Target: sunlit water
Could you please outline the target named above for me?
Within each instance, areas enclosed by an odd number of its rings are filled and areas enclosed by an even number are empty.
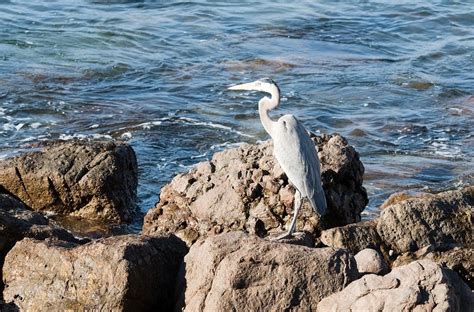
[[[139,163],[139,192],[141,209],[146,212],[158,199],[160,188],[179,172],[188,170],[193,164],[210,158],[214,152],[245,142],[253,143],[268,138],[259,121],[257,111],[258,94],[226,92],[226,86],[269,76],[278,82],[282,91],[282,106],[274,115],[293,112],[311,131],[325,133],[340,132],[359,151],[366,170],[364,183],[371,200],[364,216],[369,219],[378,213],[378,206],[390,193],[401,190],[428,190],[459,187],[472,181],[474,86],[474,5],[468,1],[431,4],[424,1],[362,2],[358,3],[300,1],[289,5],[285,2],[207,1],[189,2],[155,1],[1,1],[0,9],[0,156],[5,157],[26,151],[38,141],[77,138],[113,138],[127,140],[136,151]]]

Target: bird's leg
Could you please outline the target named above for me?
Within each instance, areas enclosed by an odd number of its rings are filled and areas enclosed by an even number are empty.
[[[289,229],[287,233],[277,237],[276,239],[279,240],[284,239],[291,238],[293,233],[294,233],[296,226],[296,221],[298,214],[299,211],[302,205],[302,200],[301,193],[297,190],[296,189],[294,200],[294,215]]]

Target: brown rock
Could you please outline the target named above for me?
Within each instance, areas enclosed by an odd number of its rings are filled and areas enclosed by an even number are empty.
[[[347,225],[342,227],[337,227],[322,231],[320,239],[323,244],[330,247],[341,248],[347,249],[355,254],[364,249],[369,248],[380,250],[382,249],[382,242],[376,230],[376,221],[366,221]]]
[[[78,243],[82,243],[86,241],[77,239],[73,235],[64,229],[53,224],[46,218],[42,215],[36,212],[28,210],[22,202],[8,194],[0,194],[0,269],[2,266],[6,255],[16,243],[26,237],[38,239],[47,239],[60,240]],[[0,299],[2,298],[1,293],[3,289],[3,283],[1,280],[1,271],[0,273]]]
[[[458,247],[446,250],[438,250],[433,246],[429,245],[413,253],[405,253],[399,256],[392,264],[393,267],[401,266],[416,260],[428,259],[444,267],[446,267],[456,272],[471,289],[474,289],[474,250],[473,246],[464,248]]]
[[[472,220],[471,215],[473,211],[474,203],[474,186],[465,188],[461,191],[449,191],[440,193],[436,195],[409,199],[399,202],[386,208],[382,211],[377,223],[377,231],[384,242],[397,254],[416,250],[428,245],[438,246],[447,245],[461,245],[473,243]]]
[[[4,296],[5,301],[14,303],[23,311],[60,311],[69,310],[80,311],[89,310],[112,311],[169,311],[173,309],[174,299],[174,287],[178,270],[187,249],[184,243],[174,236],[152,237],[143,237],[135,235],[126,235],[102,239],[80,246],[69,243],[62,243],[47,241],[39,241],[27,238],[16,244],[6,257],[3,272],[5,284]]]
[[[360,279],[353,282],[343,290],[321,300],[317,308],[318,312],[333,311],[472,311],[474,307],[474,298],[468,286],[451,270],[442,268],[430,260],[420,260],[392,270],[392,272],[384,276],[380,276],[372,274],[365,275]]]
[[[237,232],[231,232],[196,242],[191,248],[184,261],[185,278],[180,285],[182,303],[185,311],[231,311],[237,309],[244,311],[314,311],[320,299],[339,290],[356,278],[358,274],[353,257],[347,251],[330,248],[312,248],[275,242]]]
[[[430,193],[418,192],[400,191],[402,192],[397,192],[392,194],[384,201],[380,207],[380,209],[385,209],[385,208],[390,206],[408,199],[415,198],[426,198],[434,196]]]
[[[137,165],[135,154],[131,147],[123,143],[82,141],[73,141],[63,143],[57,142],[46,146],[40,151],[30,153],[17,157],[0,161],[0,185],[8,191],[16,196],[36,211],[51,211],[61,214],[69,214],[85,218],[106,220],[112,222],[130,221],[136,209]]]
[[[215,154],[211,161],[199,164],[188,173],[178,175],[167,185],[162,188],[159,202],[155,208],[149,210],[144,221],[143,232],[147,234],[164,233],[175,233],[190,245],[200,237],[212,236],[218,233],[236,230],[244,230],[262,237],[274,233],[281,233],[285,226],[288,227],[292,217],[293,209],[294,188],[288,184],[288,179],[274,159],[271,140],[259,145],[244,145],[238,148],[226,150]],[[367,203],[367,196],[362,184],[363,166],[358,157],[358,153],[340,135],[325,135],[321,137],[312,136],[318,146],[322,167],[322,180],[329,209],[328,224],[342,225],[360,220],[360,214]],[[321,222],[310,207],[306,201],[300,212],[296,230],[313,233],[320,230]]]

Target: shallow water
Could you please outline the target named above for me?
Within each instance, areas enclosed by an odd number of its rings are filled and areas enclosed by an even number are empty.
[[[282,105],[274,115],[294,113],[311,131],[325,133],[338,132],[346,136],[359,152],[366,169],[365,184],[371,199],[364,218],[377,216],[379,204],[393,191],[455,188],[473,181],[474,39],[474,11],[472,3],[444,1],[434,4],[423,1],[298,2],[226,1],[104,1],[1,1],[0,9],[0,157],[6,157],[28,150],[32,144],[44,140],[79,138],[114,138],[126,140],[134,147],[139,160],[141,209],[145,211],[157,201],[160,188],[178,172],[186,170],[195,163],[210,158],[214,152],[244,142],[256,142],[268,138],[259,121],[257,111],[258,94],[225,92],[228,85],[269,76],[278,82],[282,91]]]

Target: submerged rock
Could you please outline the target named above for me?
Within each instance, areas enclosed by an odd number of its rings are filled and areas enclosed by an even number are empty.
[[[460,191],[447,191],[434,195],[411,198],[401,201],[387,207],[382,211],[377,223],[377,232],[385,243],[396,253],[412,252],[428,245],[438,246],[459,245],[464,245],[473,243],[473,221],[472,216],[474,204],[474,186],[470,186]]]
[[[270,234],[282,232],[291,222],[293,210],[294,188],[289,184],[286,176],[274,158],[271,140],[259,145],[244,145],[238,148],[226,150],[215,154],[211,161],[201,163],[189,172],[177,176],[161,190],[160,201],[155,208],[149,210],[144,221],[143,232],[147,234],[166,233],[175,233],[190,245],[199,238],[235,230],[244,230],[262,237]],[[360,221],[360,214],[367,204],[367,195],[362,183],[364,168],[354,148],[340,135],[325,135],[321,137],[311,136],[318,147],[321,163],[322,181],[326,196],[329,212],[325,224],[340,225]],[[296,230],[313,233],[321,228],[321,222],[305,200],[299,215]]]
[[[231,232],[201,240],[194,244],[185,258],[183,269],[184,274],[179,287],[181,294],[180,304],[187,311],[231,311],[237,308],[243,311],[283,311],[287,310],[314,311],[320,299],[340,290],[358,276],[356,265],[353,257],[345,250],[330,248],[311,248],[266,240],[239,232]]]
[[[382,276],[372,274],[366,275],[350,284],[341,291],[321,300],[317,308],[318,312],[333,311],[472,311],[474,307],[474,297],[469,288],[455,273],[448,269],[444,269],[433,262],[428,260],[420,260],[394,269],[389,274]]]
[[[99,240],[80,246],[74,244],[48,241],[39,241],[27,238],[17,243],[6,257],[3,272],[3,277],[5,282],[4,299],[18,306],[20,310],[31,311],[73,310],[77,311],[90,310],[113,311],[171,311],[174,306],[174,287],[179,267],[187,250],[186,245],[175,236],[149,237],[134,235],[124,235]]]
[[[129,145],[122,143],[90,141],[72,141],[68,142],[57,142],[46,146],[40,151],[30,153],[20,156],[0,161],[0,185],[36,211],[50,211],[61,214],[69,214],[88,219],[98,219],[116,223],[130,221],[136,209],[137,165],[135,154]]]

